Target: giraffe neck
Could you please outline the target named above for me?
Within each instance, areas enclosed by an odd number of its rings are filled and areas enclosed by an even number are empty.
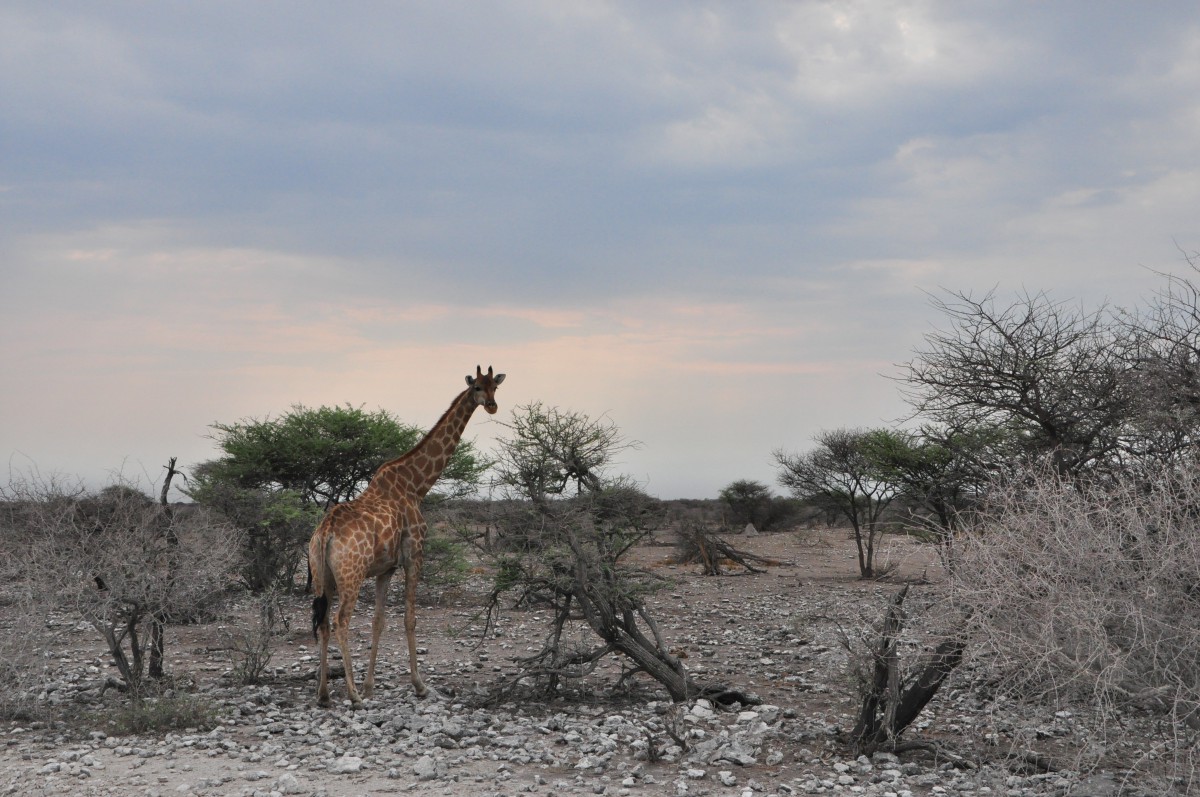
[[[398,497],[403,494],[422,499],[431,489],[446,467],[464,432],[465,428],[477,405],[472,399],[468,389],[459,394],[435,425],[416,446],[404,455],[381,466],[372,479],[367,491],[380,493],[386,497]]]

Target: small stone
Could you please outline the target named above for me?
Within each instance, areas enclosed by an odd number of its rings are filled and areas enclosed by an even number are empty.
[[[413,772],[420,781],[427,781],[436,779],[438,775],[437,761],[430,756],[426,755],[420,758],[413,766]]]
[[[362,768],[363,764],[363,760],[358,757],[346,754],[339,758],[329,767],[329,771],[334,774],[349,774],[359,772]]]
[[[275,785],[277,790],[283,794],[295,794],[306,793],[308,790],[299,780],[294,774],[286,773],[279,777]]]
[[[735,786],[737,779],[730,770],[723,770],[718,772],[718,778],[722,785],[728,787]]]
[[[757,758],[744,751],[733,748],[727,748],[718,753],[715,760],[721,760],[736,764],[740,766],[751,766],[757,763]]]

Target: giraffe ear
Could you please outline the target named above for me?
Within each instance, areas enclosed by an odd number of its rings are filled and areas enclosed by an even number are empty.
[[[495,376],[494,381],[495,384],[498,385],[503,382],[506,375],[502,373]]]
[[[476,378],[468,374],[465,378],[467,386],[473,386]]]

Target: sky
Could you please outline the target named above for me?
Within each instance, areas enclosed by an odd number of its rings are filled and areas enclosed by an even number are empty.
[[[737,478],[775,484],[772,450],[804,451],[822,429],[901,424],[908,410],[895,378],[940,321],[930,294],[1039,291],[1087,305],[1136,306],[1162,285],[1161,273],[1190,274],[1185,254],[1200,249],[1200,5],[1187,2],[572,2],[54,2],[11,0],[0,8],[0,448],[10,474],[65,474],[99,487],[116,479],[154,484],[172,455],[185,470],[217,455],[210,424],[276,417],[296,404],[382,407],[412,425],[434,424],[478,364],[507,374],[494,418],[477,413],[466,436],[490,451],[512,407],[536,402],[613,421],[639,447],[623,452],[615,468],[661,498],[711,498]]]

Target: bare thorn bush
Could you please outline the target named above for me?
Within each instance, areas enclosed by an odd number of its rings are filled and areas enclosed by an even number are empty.
[[[11,482],[0,494],[6,508],[4,533],[17,570],[13,592],[32,628],[46,630],[50,619],[65,616],[91,625],[101,638],[122,680],[114,684],[137,699],[145,686],[145,665],[150,649],[149,621],[189,615],[215,603],[228,585],[237,563],[237,541],[234,531],[199,508],[173,513],[138,491],[119,484],[93,494],[74,489],[64,490],[58,482],[36,479]],[[55,644],[48,634],[38,634],[23,656],[3,656],[7,666],[22,670],[12,675],[18,683],[47,677],[38,661]]]
[[[273,647],[276,640],[291,628],[277,591],[270,589],[256,597],[256,618],[248,628],[239,628],[230,632],[229,647],[233,654],[233,676],[240,684],[257,684],[261,681],[273,657]]]
[[[1103,709],[1135,707],[1171,716],[1193,730],[1200,730],[1200,486],[1200,467],[1189,465],[1119,476],[1110,480],[1086,482],[1061,478],[1052,470],[1026,470],[996,486],[975,522],[976,527],[956,548],[954,599],[971,613],[981,648],[978,659],[989,663],[1003,689],[1016,695],[1047,700],[1085,700]]]

